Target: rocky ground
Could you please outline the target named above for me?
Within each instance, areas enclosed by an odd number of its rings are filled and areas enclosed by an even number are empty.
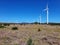
[[[41,26],[40,25],[36,26],[36,25],[33,26],[33,25],[27,25],[27,26],[17,26],[19,28],[18,30],[12,30],[11,27],[13,27],[13,26],[9,26],[3,29],[0,28],[0,45],[28,45],[27,43],[30,38],[32,40],[32,44],[31,45],[60,45],[60,31],[59,30],[60,30],[60,26],[47,26],[47,25],[41,25]],[[40,30],[38,30],[39,28]],[[35,27],[34,26],[35,26]],[[22,28],[22,29],[21,29]],[[35,29],[36,29],[36,30]]]

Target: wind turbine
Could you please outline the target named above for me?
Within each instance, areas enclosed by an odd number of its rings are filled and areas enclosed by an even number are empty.
[[[48,3],[45,10],[44,8],[45,12],[46,10],[47,16],[47,25],[48,23],[48,14],[49,14],[48,10],[49,12]]]

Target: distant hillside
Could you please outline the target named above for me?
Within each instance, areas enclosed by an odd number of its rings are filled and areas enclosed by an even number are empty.
[[[28,23],[24,22],[26,23],[21,22],[23,23],[0,23],[1,24],[41,24],[38,22]],[[60,25],[60,23],[50,23],[47,25]],[[48,24],[46,23],[40,23],[43,24]]]
[[[48,23],[51,25],[60,25],[60,23]]]

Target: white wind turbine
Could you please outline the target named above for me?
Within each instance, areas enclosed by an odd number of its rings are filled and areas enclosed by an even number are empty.
[[[47,16],[47,25],[48,23],[48,14],[49,14],[48,10],[49,12],[48,3],[45,10],[44,8],[45,12],[46,10]]]

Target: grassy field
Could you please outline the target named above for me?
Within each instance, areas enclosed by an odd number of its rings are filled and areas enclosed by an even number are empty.
[[[45,25],[47,24],[43,25],[35,24],[29,24],[23,25],[17,24],[15,25],[11,24],[13,25],[5,26],[2,28],[1,26],[0,31],[0,45],[60,45],[60,26],[58,25]],[[13,29],[12,30],[12,28],[13,28]]]

